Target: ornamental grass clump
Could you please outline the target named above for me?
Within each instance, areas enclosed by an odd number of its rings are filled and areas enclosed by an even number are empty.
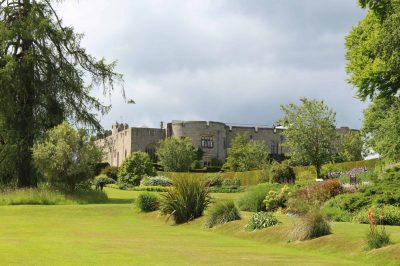
[[[246,230],[250,231],[257,230],[269,227],[274,226],[280,223],[279,221],[274,214],[275,213],[269,212],[257,212],[252,215],[248,223],[245,228]]]
[[[139,195],[135,202],[136,206],[143,212],[151,212],[157,210],[159,207],[160,203],[159,199],[157,195],[149,192],[145,192],[140,194]]]
[[[331,228],[329,223],[327,219],[323,213],[318,209],[314,209],[309,212],[300,218],[300,219],[296,224],[292,232],[294,239],[302,241],[312,239],[323,236],[331,234]]]
[[[175,223],[179,224],[187,222],[199,217],[202,216],[205,209],[211,202],[211,198],[208,190],[202,181],[194,179],[187,178],[183,178],[175,181],[174,186],[168,189],[166,193],[161,195],[161,202],[160,209],[162,214],[169,217],[173,217]]]
[[[367,235],[367,240],[368,248],[371,249],[375,249],[380,248],[386,246],[390,244],[390,235],[386,232],[383,220],[384,220],[384,213],[383,209],[379,218],[379,224],[377,224],[377,222],[375,218],[375,214],[373,209],[370,211],[368,211],[368,217],[370,228],[369,226],[369,231]]]
[[[224,224],[231,221],[240,220],[241,218],[238,210],[235,205],[233,201],[230,201],[226,202],[218,203],[210,210],[210,214],[205,224],[205,227],[210,228],[211,228],[219,224]]]

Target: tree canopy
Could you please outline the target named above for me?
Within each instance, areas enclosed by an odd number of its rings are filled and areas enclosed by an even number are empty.
[[[385,158],[386,160],[391,161],[398,162],[400,158],[400,100],[397,96],[389,99],[375,99],[364,112],[364,117],[362,129],[363,134],[366,136],[368,146]]]
[[[357,26],[353,27],[346,39],[346,46],[347,72],[349,76],[348,81],[358,89],[358,95],[363,101],[368,98],[397,96],[400,88],[400,26],[400,0],[360,0],[360,5],[370,9],[365,17]]]
[[[230,144],[227,154],[227,158],[223,168],[228,169],[232,171],[245,171],[257,169],[261,169],[264,165],[268,163],[268,153],[266,143],[252,140],[248,141],[246,135],[241,134],[237,134]]]
[[[159,164],[163,166],[165,171],[178,172],[187,172],[191,169],[194,162],[196,158],[197,152],[193,146],[191,140],[188,138],[181,138],[171,137],[173,138],[168,138],[160,142],[160,145],[156,153],[159,159]]]
[[[78,187],[83,185],[90,186],[88,182],[94,177],[96,164],[101,160],[102,154],[100,149],[92,142],[86,130],[76,130],[66,123],[62,123],[46,133],[44,139],[34,145],[33,152],[34,163],[41,175],[54,187],[71,192],[75,191]]]
[[[319,178],[322,164],[331,161],[334,156],[334,143],[337,139],[335,120],[336,115],[334,111],[325,105],[323,101],[311,100],[302,97],[300,106],[292,103],[285,106],[280,106],[285,115],[277,122],[288,128],[283,133],[285,140],[284,146],[288,148],[290,158],[292,162],[299,164],[310,164],[316,167],[317,178]]]
[[[119,170],[118,175],[118,180],[121,185],[132,186],[136,186],[140,185],[140,181],[146,176],[155,176],[156,172],[152,162],[148,154],[147,153],[138,151],[131,154],[122,164]]]
[[[64,26],[52,5],[56,1],[48,0],[0,0],[0,123],[2,127],[0,134],[0,164],[18,179],[18,186],[36,186],[36,180],[32,165],[32,149],[35,139],[43,136],[47,129],[54,127],[64,121],[68,121],[95,129],[102,128],[95,114],[108,112],[109,107],[105,106],[89,93],[94,86],[102,86],[106,94],[113,89],[116,82],[122,81],[122,76],[114,71],[115,63],[107,64],[104,59],[98,60],[87,53],[85,49],[81,47],[82,34],[75,33],[73,28]],[[16,158],[11,165],[3,166],[10,157]]]
[[[341,134],[340,138],[340,142],[338,146],[338,152],[339,158],[343,161],[358,161],[363,159],[364,145],[364,143],[361,135],[359,131],[355,131],[349,130],[349,131],[342,134]]]

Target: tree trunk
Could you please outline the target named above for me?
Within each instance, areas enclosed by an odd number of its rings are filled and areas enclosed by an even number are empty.
[[[19,154],[16,164],[17,168],[18,183],[18,187],[37,187],[37,181],[34,174],[32,159],[32,149],[34,142],[35,135],[34,130],[34,113],[35,97],[34,74],[34,65],[32,59],[30,58],[32,50],[33,40],[26,36],[22,36],[21,40],[21,53],[19,54],[18,63],[20,64],[21,78],[21,86],[19,95],[16,95],[16,102],[20,111],[17,115],[15,123],[16,123],[16,131],[18,138],[17,142],[19,146],[18,150]],[[20,19],[25,21],[28,17],[31,10],[31,5],[30,0],[24,0],[23,3],[22,14],[23,18]]]
[[[321,177],[321,165],[315,165],[317,178],[318,179],[322,178]]]

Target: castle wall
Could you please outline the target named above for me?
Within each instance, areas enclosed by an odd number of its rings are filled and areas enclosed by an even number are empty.
[[[141,151],[145,152],[146,148],[150,146],[158,146],[158,145],[160,141],[165,139],[166,137],[166,133],[165,129],[151,128],[131,128],[132,135],[131,150],[136,151]]]
[[[220,122],[192,121],[174,121],[168,124],[165,130],[161,124],[161,128],[131,128],[126,124],[119,124],[113,125],[110,136],[96,141],[96,144],[104,150],[103,162],[107,162],[112,166],[120,166],[122,163],[132,152],[139,151],[147,152],[150,156],[152,160],[156,160],[155,155],[159,142],[167,137],[186,137],[190,138],[194,147],[199,148],[204,152],[203,159],[200,163],[208,166],[213,158],[223,161],[227,158],[227,150],[233,140],[237,134],[245,134],[249,140],[264,141],[269,154],[278,155],[286,154],[288,151],[283,147],[284,139],[283,133],[284,129],[279,127],[274,129],[274,128],[262,126],[240,126],[228,125]],[[343,134],[353,129],[345,128],[338,128],[339,135]],[[335,144],[341,141],[338,139]]]
[[[237,134],[241,134],[246,136],[248,140],[260,141],[265,142],[267,149],[270,154],[282,154],[286,152],[285,148],[283,148],[282,143],[285,141],[282,134],[283,130],[281,129],[276,129],[265,127],[236,126],[231,126],[227,125],[227,141],[228,147]]]
[[[203,157],[203,161],[207,162],[211,162],[211,158],[216,158],[220,160],[225,160],[226,156],[226,147],[227,140],[225,124],[218,122],[194,121],[173,121],[170,125],[171,131],[171,135],[178,138],[183,137],[187,137],[191,139],[192,143],[195,148],[201,148],[204,153]],[[212,140],[212,146],[210,144]]]

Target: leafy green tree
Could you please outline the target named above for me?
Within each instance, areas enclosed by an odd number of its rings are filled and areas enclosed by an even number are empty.
[[[285,140],[284,146],[288,148],[289,154],[291,161],[300,164],[309,164],[314,166],[317,174],[317,178],[321,177],[321,165],[334,159],[334,143],[337,138],[335,123],[336,114],[333,110],[326,106],[323,101],[311,100],[305,98],[301,98],[301,105],[296,105],[292,103],[286,106],[280,106],[285,115],[278,122],[287,128],[283,133]]]
[[[384,158],[389,161],[396,162],[400,161],[400,99],[397,97],[386,99],[375,99],[365,111],[362,129],[362,133],[366,136],[368,146],[378,153]]]
[[[177,172],[186,172],[191,169],[196,158],[196,149],[193,148],[191,140],[188,138],[179,138],[171,137],[173,138],[168,138],[160,142],[160,145],[157,151],[157,155],[159,159],[159,164],[163,166],[164,171]]]
[[[116,81],[122,81],[122,76],[114,71],[115,63],[106,64],[103,58],[98,60],[88,54],[80,44],[83,35],[74,33],[73,28],[64,26],[62,21],[57,15],[52,5],[55,0],[0,0],[0,119],[2,126],[0,152],[3,158],[0,157],[0,168],[7,168],[10,173],[17,178],[19,187],[30,186],[36,186],[37,180],[34,174],[32,160],[32,147],[37,138],[43,136],[47,129],[54,127],[64,121],[71,121],[91,128],[100,129],[101,127],[96,117],[95,112],[106,113],[109,108],[103,105],[89,93],[93,86],[102,86],[105,93],[112,90]]]
[[[143,177],[148,176],[155,176],[156,174],[153,164],[150,158],[147,153],[138,151],[140,152],[135,152],[130,155],[122,164],[119,170],[118,175],[118,180],[120,184],[131,186],[138,186]]]
[[[344,161],[358,161],[363,159],[364,143],[362,137],[360,133],[356,131],[350,131],[343,133],[340,137],[340,142],[338,150],[338,154],[341,160]]]
[[[34,163],[39,173],[53,186],[57,188],[72,192],[76,190],[78,186],[87,185],[90,180],[94,177],[96,164],[100,161],[102,156],[101,152],[92,141],[85,130],[76,130],[67,123],[62,123],[46,133],[43,140],[35,144],[33,148],[33,155]]]
[[[399,69],[400,63],[400,0],[360,0],[361,7],[366,7],[370,9],[365,17],[357,26],[353,27],[346,39],[346,46],[347,72],[349,75],[349,82],[358,89],[358,96],[363,100],[369,98],[398,96],[398,92],[400,87],[400,73]]]
[[[264,142],[260,142],[252,140],[248,141],[246,135],[241,134],[237,134],[232,141],[228,150],[227,158],[225,163],[223,167],[232,171],[246,171],[256,169],[261,169],[268,161],[268,155],[267,148]]]

